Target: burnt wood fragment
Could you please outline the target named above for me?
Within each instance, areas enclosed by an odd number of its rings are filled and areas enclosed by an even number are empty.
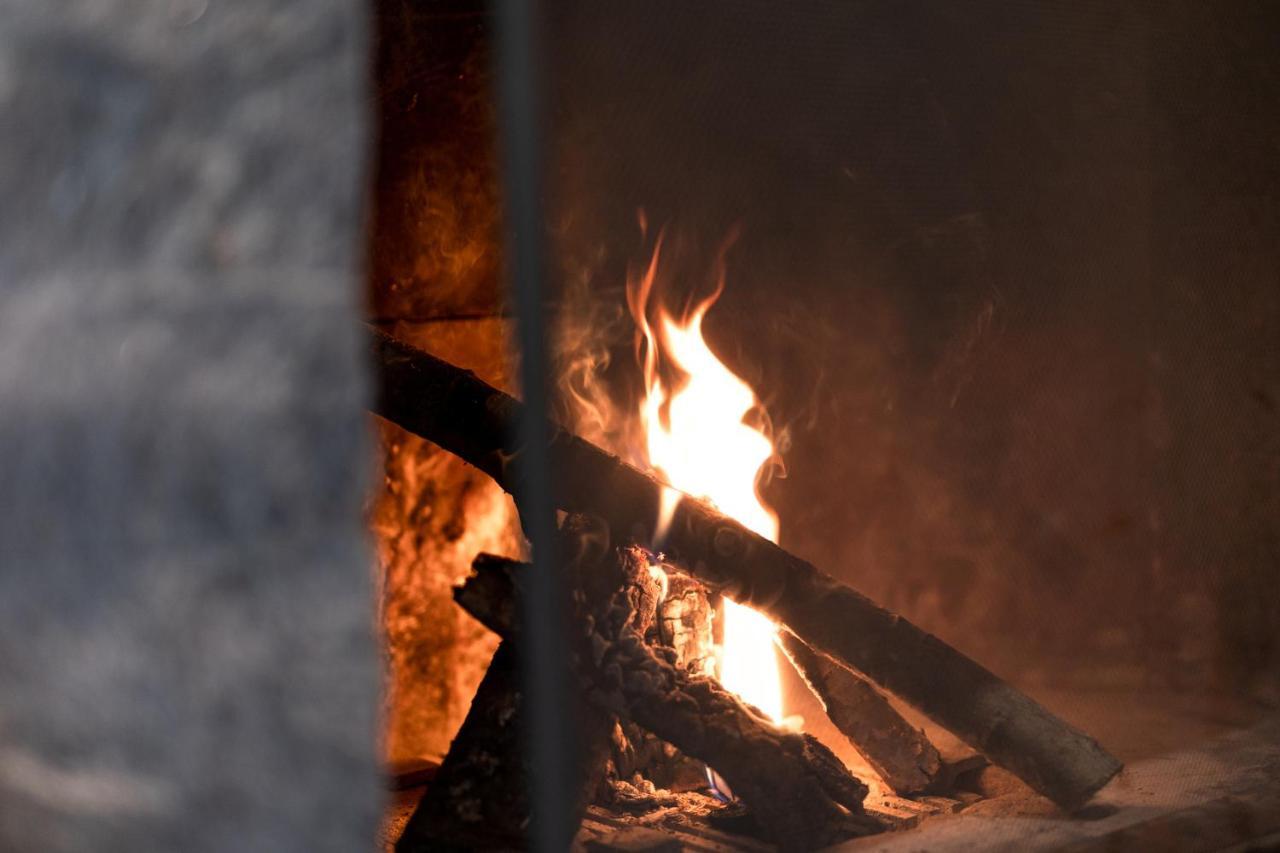
[[[677,665],[695,675],[714,675],[716,670],[714,632],[716,608],[704,585],[669,565],[664,565],[663,570],[667,577],[665,594],[659,604],[656,616],[656,638],[661,644],[675,649]]]
[[[639,780],[645,780],[657,787],[675,793],[706,790],[708,783],[704,764],[683,754],[673,746],[627,720],[620,720],[611,737],[611,751],[606,775],[611,780],[625,781],[634,784]]]
[[[530,813],[529,790],[535,781],[528,764],[526,719],[518,655],[512,640],[501,642],[480,685],[463,724],[396,844],[396,853],[423,853],[453,850],[518,850],[527,848]],[[608,746],[608,733],[613,724],[612,716],[582,701],[569,703],[570,712],[575,714],[580,751],[576,776],[578,819],[600,782]]]
[[[696,499],[680,500],[662,548],[675,562],[737,602],[757,608],[792,631],[808,645],[851,667],[913,706],[1065,809],[1083,804],[1123,766],[1099,744],[949,645]],[[379,377],[374,412],[450,451],[492,476],[505,490],[521,493],[521,449],[516,430],[523,404],[461,369],[371,328],[371,347]],[[607,520],[617,541],[652,542],[664,484],[552,423],[548,451],[556,476],[554,500],[562,510],[595,514]]]
[[[788,630],[779,631],[778,643],[803,679],[823,705],[828,717],[888,786],[896,793],[903,795],[924,792],[934,785],[943,767],[939,753],[923,732],[915,728],[900,715],[874,686],[851,671],[806,645]]]
[[[469,711],[444,760],[396,844],[396,853],[419,853],[445,849],[518,849],[524,846],[529,816],[528,779],[521,740],[523,713],[517,661],[512,642],[504,641],[496,652],[474,698]]]
[[[715,675],[715,658],[712,631],[713,607],[702,583],[664,562],[654,569],[652,590],[658,594],[652,622],[644,633],[649,645],[666,647],[675,652],[672,664],[693,675]],[[624,718],[614,732],[611,755],[610,778],[633,783],[650,783],[658,788],[675,792],[701,791],[706,789],[708,781],[704,764],[681,753],[677,748]]]

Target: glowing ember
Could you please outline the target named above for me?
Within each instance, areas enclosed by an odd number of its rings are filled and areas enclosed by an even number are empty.
[[[774,453],[770,438],[746,422],[747,415],[762,407],[751,387],[729,370],[709,348],[702,334],[702,319],[721,294],[723,279],[712,295],[678,319],[659,306],[654,309],[655,323],[648,322],[648,305],[661,250],[661,237],[645,275],[629,283],[628,292],[631,310],[640,329],[646,393],[640,411],[649,462],[674,488],[666,491],[656,534],[659,546],[682,492],[710,500],[718,509],[764,537],[777,541],[779,519],[760,499],[756,485],[761,470]],[[774,639],[776,627],[760,613],[726,599],[719,681],[778,722],[783,720],[782,696]],[[658,374],[661,361],[666,375],[676,374],[683,380],[670,388]]]

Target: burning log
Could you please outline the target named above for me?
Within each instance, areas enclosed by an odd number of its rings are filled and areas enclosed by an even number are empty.
[[[657,637],[661,644],[675,649],[677,656],[676,664],[693,674],[713,675],[715,670],[713,623],[715,616],[715,604],[701,583],[665,564],[662,568],[667,574],[667,591],[659,606],[656,622]]]
[[[397,853],[415,853],[451,845],[476,849],[520,846],[528,829],[524,826],[529,817],[528,782],[516,723],[520,704],[519,679],[513,647],[504,641],[495,654],[473,700],[471,708],[449,752],[396,844]]]
[[[939,753],[923,732],[910,725],[872,685],[849,670],[809,647],[788,630],[779,633],[779,643],[789,659],[822,704],[832,722],[893,791],[901,795],[923,792],[933,786],[944,766]]]
[[[517,650],[512,640],[504,640],[497,650],[473,700],[468,713],[447,754],[396,844],[396,853],[422,853],[444,849],[522,849],[526,846],[531,810],[529,795],[532,777],[527,766],[526,721]],[[576,702],[571,709],[576,713],[582,754],[577,757],[578,808],[583,811],[600,781],[613,717],[584,702]]]
[[[716,662],[714,633],[715,603],[703,584],[668,563],[658,567],[664,578],[660,600],[651,626],[644,637],[650,645],[667,647],[675,652],[673,663],[679,669],[693,675],[715,676]],[[623,721],[613,756],[613,769],[618,779],[635,782],[636,775],[660,788],[674,792],[703,791],[708,787],[705,765],[685,755],[670,744],[628,721]]]
[[[737,602],[757,608],[792,631],[807,644],[859,672],[912,705],[1064,808],[1080,806],[1119,771],[1122,765],[1093,740],[952,647],[696,499],[680,500],[662,548],[680,565]],[[371,343],[380,378],[374,412],[437,444],[486,472],[508,491],[522,494],[518,425],[522,404],[459,368],[374,330]],[[607,520],[619,541],[652,542],[664,484],[552,423],[549,453],[556,476],[554,500],[561,509],[595,514]]]
[[[704,764],[683,754],[673,746],[641,728],[629,720],[621,720],[613,732],[609,765],[605,768],[608,781],[626,782],[633,785],[651,784],[657,789],[678,793],[706,791],[707,779]]]
[[[783,731],[710,678],[691,675],[673,665],[674,650],[655,650],[642,639],[651,617],[643,614],[645,579],[648,575],[647,560],[635,549],[605,549],[577,562],[576,623],[583,627],[573,660],[589,701],[627,719],[717,770],[774,842],[784,849],[808,850],[883,828],[863,812],[861,804],[867,790],[816,738]],[[475,617],[506,638],[518,636],[518,625],[510,621],[515,611],[499,602],[513,599],[520,574],[529,570],[517,563],[483,555],[476,561],[476,574],[455,592],[455,599]],[[508,590],[495,602],[494,596],[505,585]]]

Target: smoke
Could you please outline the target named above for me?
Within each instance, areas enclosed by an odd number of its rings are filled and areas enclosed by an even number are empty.
[[[603,294],[592,286],[597,273],[590,266],[580,265],[566,279],[554,317],[555,328],[552,338],[552,364],[557,390],[556,411],[558,418],[583,438],[634,463],[638,449],[642,447],[632,415],[635,405],[626,405],[626,392],[612,386],[609,376],[633,330],[631,321],[615,289]]]

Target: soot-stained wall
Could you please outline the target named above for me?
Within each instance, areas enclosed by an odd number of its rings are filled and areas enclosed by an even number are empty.
[[[426,3],[409,0],[383,0],[375,4],[377,48],[374,69],[377,153],[371,199],[367,301],[370,317],[389,333],[477,372],[485,380],[510,390],[513,378],[500,283],[499,197],[489,51],[491,24],[486,10],[473,3]],[[488,477],[426,441],[371,416],[377,430],[380,454],[379,476],[369,513],[378,556],[378,618],[385,640],[384,754],[394,766],[445,754],[497,645],[497,638],[454,604],[450,588],[465,577],[480,550],[519,557],[521,544],[513,502]]]
[[[615,380],[630,362],[630,330],[619,314],[626,266],[646,260],[636,209],[705,260],[736,226],[725,294],[706,322],[714,347],[760,390],[785,438],[788,476],[769,485],[786,545],[1013,677],[1094,684],[1214,686],[1272,696],[1280,660],[1280,287],[1279,57],[1274,11],[1263,4],[957,3],[651,3],[555,3],[547,29],[549,179],[563,302],[573,313],[595,308],[593,331],[609,339]],[[689,286],[707,285],[697,263],[690,264]]]

